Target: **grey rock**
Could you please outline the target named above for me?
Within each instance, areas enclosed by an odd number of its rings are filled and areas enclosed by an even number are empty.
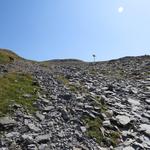
[[[84,108],[87,109],[93,109],[93,106],[87,105],[89,104],[84,104]]]
[[[9,127],[12,127],[16,125],[17,125],[16,121],[9,117],[3,117],[1,118],[0,119],[0,127],[7,127],[5,128]]]
[[[120,115],[116,116],[117,121],[122,125],[126,125],[131,121],[129,117],[124,115]]]
[[[20,137],[24,140],[22,141],[28,141],[28,143],[34,143],[34,139],[33,139],[32,135],[28,134],[24,134]]]
[[[71,100],[72,96],[71,94],[67,93],[66,94],[60,95],[59,96],[59,97],[64,99],[67,100]]]
[[[37,146],[35,144],[31,144],[27,146],[28,150],[38,150]]]
[[[141,128],[139,130],[144,132],[144,133],[150,137],[150,125],[146,124],[141,124],[139,127]]]
[[[50,141],[51,136],[52,138],[51,134],[46,134],[44,135],[40,135],[35,138],[36,142],[41,143],[48,143],[46,142]]]
[[[1,147],[0,150],[10,150],[6,147]]]
[[[80,128],[83,133],[87,131],[86,127],[82,126]]]
[[[33,96],[30,94],[24,94],[23,97],[26,98],[31,98]]]
[[[36,113],[36,117],[41,121],[43,121],[45,118],[45,116],[39,113],[41,112],[37,111]]]
[[[9,149],[10,150],[22,150],[22,148],[14,141],[10,144]]]
[[[49,150],[48,145],[46,144],[42,144],[40,145],[39,145],[38,149],[41,150]]]
[[[144,149],[144,146],[141,144],[137,142],[134,142],[132,145],[133,148],[136,149]]]
[[[138,100],[129,98],[128,101],[131,105],[135,106],[139,106],[140,104],[140,102]]]
[[[96,116],[94,114],[89,111],[84,111],[83,109],[84,114],[90,116],[92,118],[96,118]]]
[[[20,133],[18,132],[11,132],[5,135],[7,139],[8,138],[15,138],[20,136]]]
[[[74,147],[73,146],[73,150],[82,150],[82,148]]]
[[[68,113],[66,109],[62,109],[60,110],[62,118],[66,121],[70,120],[69,119]]]
[[[143,113],[142,116],[147,118],[150,119],[150,114],[146,113]]]
[[[41,102],[45,104],[49,104],[50,102],[50,100],[46,99],[41,97]]]
[[[58,136],[61,138],[65,137],[65,135],[63,131],[62,131],[58,133]]]
[[[147,104],[150,104],[150,99],[147,99],[145,100]]]
[[[132,93],[137,94],[138,93],[138,89],[136,88],[131,87],[133,88],[130,89]]]
[[[126,146],[128,147],[123,148],[123,150],[136,150],[132,147],[130,146]]]
[[[145,123],[148,124],[149,123],[149,119],[144,117],[142,117],[141,120],[141,122],[145,124]]]
[[[107,109],[106,114],[112,117],[114,113],[113,110],[108,110]]]
[[[46,111],[47,112],[52,110],[56,107],[52,106],[46,106],[48,107],[44,107],[43,111]]]
[[[110,127],[111,125],[110,120],[105,120],[107,121],[103,121],[103,126],[106,127]]]
[[[26,125],[28,126],[28,127],[31,131],[35,132],[38,132],[42,130],[38,127],[31,123],[30,123]]]

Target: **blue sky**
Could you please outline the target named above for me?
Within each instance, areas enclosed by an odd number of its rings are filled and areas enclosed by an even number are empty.
[[[92,60],[92,54],[95,53],[97,60],[105,60],[127,56],[135,56],[139,55],[150,54],[150,0],[0,0],[0,47],[11,49],[18,54],[28,59],[39,60],[44,60],[60,58],[75,58],[90,61]],[[124,11],[119,13],[118,10],[119,7],[123,7]]]

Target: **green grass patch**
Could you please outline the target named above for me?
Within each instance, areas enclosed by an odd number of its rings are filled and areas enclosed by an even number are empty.
[[[65,85],[68,85],[69,84],[69,80],[66,78],[64,77],[66,76],[60,75],[57,77],[57,80],[61,82]]]
[[[0,63],[5,64],[3,63],[8,63],[18,59],[22,59],[14,53],[8,50],[1,50],[0,48]]]
[[[86,134],[89,137],[93,139],[95,139],[95,140],[99,145],[108,146],[113,145],[111,146],[116,147],[118,143],[119,145],[120,133],[118,131],[114,131],[107,129],[106,132],[102,133],[103,132],[99,129],[102,127],[102,119],[99,117],[93,118],[89,116],[84,116],[81,118],[85,125],[87,129]],[[108,109],[105,103],[103,98],[100,96],[96,96],[95,99],[95,101],[93,101],[93,105],[100,108],[99,113],[106,113],[107,108]]]
[[[103,139],[103,135],[100,129],[101,125],[102,127],[102,122],[100,118],[96,117],[98,118],[94,118],[96,119],[86,116],[84,118],[83,116],[83,121],[87,127],[87,131],[86,132],[87,136],[89,136],[91,138],[96,140],[96,142],[100,144],[101,143]]]
[[[93,139],[95,139],[98,144],[102,144],[100,143],[103,142],[104,138],[105,138],[102,133],[100,129],[102,125],[102,121],[99,117],[93,118],[92,118],[88,116],[83,116],[83,118],[82,119],[85,124],[87,128],[87,130],[86,135]],[[105,112],[107,108],[106,107],[105,103],[103,103],[101,96],[96,96],[95,99],[96,100],[92,102],[93,106],[101,108],[100,109],[99,111],[97,110],[99,113]]]
[[[30,75],[19,73],[9,73],[3,76],[0,76],[0,116],[4,116],[10,113],[10,105],[17,104],[21,105],[30,112],[33,112],[35,109],[34,105],[33,107],[33,103],[37,98],[37,92],[39,88],[37,85],[33,84],[33,79]],[[29,97],[23,96],[26,94],[30,95]]]
[[[67,87],[73,92],[76,93],[80,92],[78,93],[87,93],[88,92],[86,88],[81,85],[73,84],[75,85],[70,84],[69,83]]]
[[[65,76],[61,75],[59,75],[57,78],[58,82],[59,81],[68,88],[69,88],[71,92],[78,93],[79,92],[83,93],[87,93],[86,87],[85,89],[81,84],[80,86],[81,82],[78,86],[78,84],[70,84],[69,78],[68,80]]]
[[[119,145],[120,133],[116,131],[112,131],[109,135],[109,136],[111,140],[112,145],[115,147],[117,146],[118,143]]]
[[[102,97],[97,95],[96,97],[95,95],[95,101],[93,101],[93,105],[96,107],[99,107],[100,108],[100,112],[101,112],[105,113],[107,109],[108,109],[106,104],[103,98]]]
[[[98,70],[94,68],[96,66],[91,67],[93,68],[89,68],[89,73],[93,75],[97,75],[98,71]]]
[[[101,133],[103,132],[99,129],[102,127],[102,121],[99,117],[95,118],[95,119],[88,116],[84,116],[82,119],[84,123],[85,124],[87,129],[86,134],[87,136],[93,139],[95,139],[95,140],[100,146],[102,143],[106,146],[108,146],[113,145],[111,146],[116,147],[118,143],[119,144],[120,142],[120,133],[117,131],[111,131],[110,129],[109,133]]]
[[[49,65],[49,63],[47,62],[39,62],[39,64],[42,68],[43,67],[47,68]]]

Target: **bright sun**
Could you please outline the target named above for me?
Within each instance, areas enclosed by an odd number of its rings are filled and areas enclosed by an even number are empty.
[[[124,9],[124,7],[120,6],[118,9],[118,13],[123,13]]]

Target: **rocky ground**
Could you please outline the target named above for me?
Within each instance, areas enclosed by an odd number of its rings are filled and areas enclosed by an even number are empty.
[[[113,150],[146,150],[150,149],[150,56],[143,56],[139,57],[127,57],[111,61],[92,63],[87,63],[75,60],[61,61],[52,61],[39,63],[23,60],[15,60],[10,63],[0,64],[0,75],[1,77],[12,72],[20,73],[21,72],[31,74],[34,79],[33,84],[38,85],[39,89],[37,93],[37,99],[33,102],[33,106],[36,108],[33,112],[29,112],[26,108],[16,102],[11,104],[11,113],[7,113],[6,115],[0,117],[0,150]],[[28,100],[32,95],[26,92],[23,96]]]

